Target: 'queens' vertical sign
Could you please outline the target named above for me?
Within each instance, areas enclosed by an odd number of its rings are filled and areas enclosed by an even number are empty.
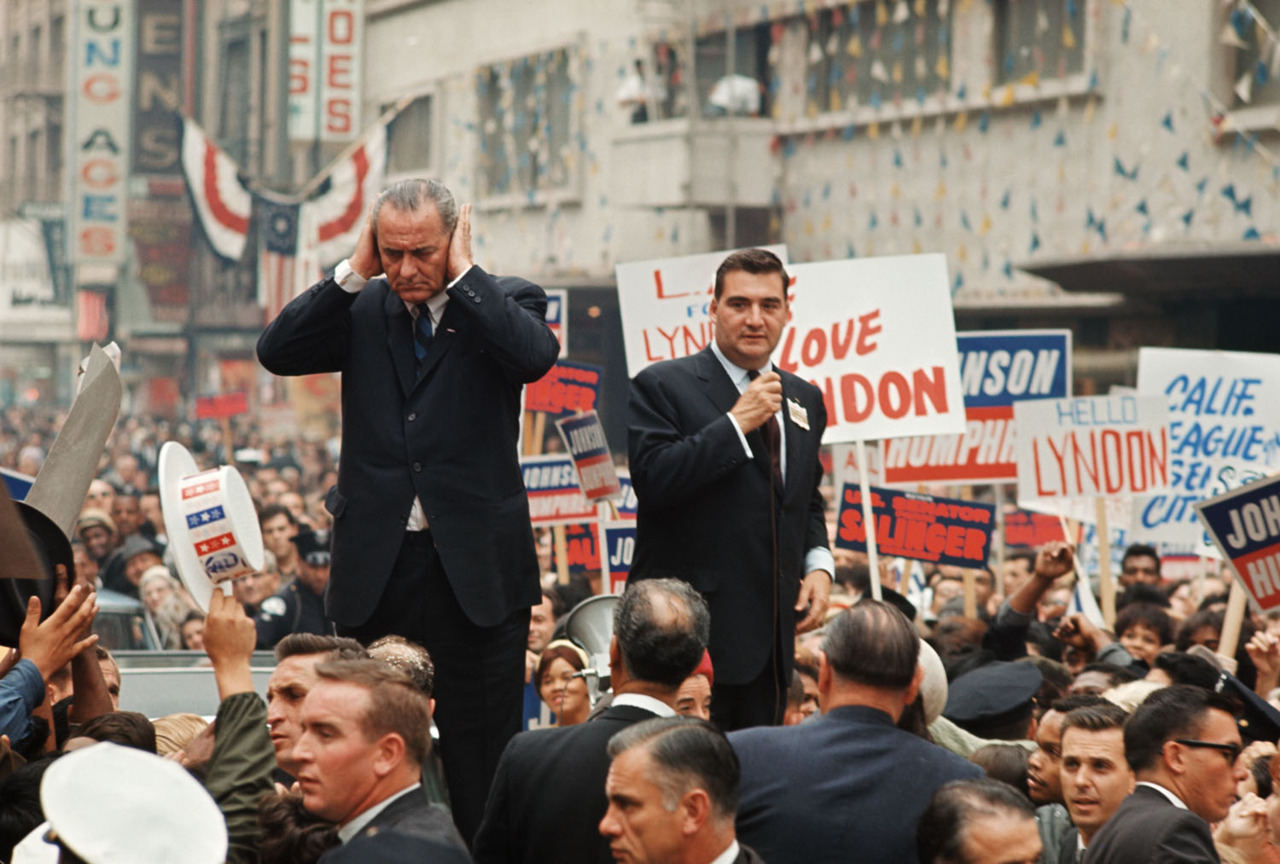
[[[71,154],[69,226],[70,260],[75,264],[120,264],[125,258],[125,199],[130,147],[131,92],[133,85],[133,0],[75,0],[71,48]]]

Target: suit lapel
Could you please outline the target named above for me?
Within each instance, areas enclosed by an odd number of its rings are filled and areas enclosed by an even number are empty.
[[[695,366],[698,376],[704,383],[704,391],[708,398],[720,413],[728,413],[732,408],[741,394],[709,346],[695,356]],[[764,442],[763,432],[758,429],[747,434],[746,438],[752,453],[756,469],[761,471],[767,479],[770,468],[770,460]]]
[[[388,349],[404,396],[408,396],[416,383],[412,327],[412,317],[401,299],[388,285],[384,305],[386,316]]]
[[[695,367],[698,378],[704,382],[704,393],[720,413],[728,413],[736,402],[740,395],[736,387],[709,346],[695,356]]]

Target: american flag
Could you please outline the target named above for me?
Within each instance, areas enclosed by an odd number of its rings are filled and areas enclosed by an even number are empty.
[[[266,323],[272,321],[293,297],[306,286],[300,283],[297,264],[300,204],[280,203],[260,199],[259,224],[259,271],[258,278],[259,302],[264,307]]]

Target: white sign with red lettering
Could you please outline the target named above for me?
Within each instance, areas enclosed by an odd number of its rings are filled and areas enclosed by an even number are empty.
[[[712,299],[716,269],[731,252],[723,251],[674,258],[625,263],[615,266],[629,377],[633,377],[652,363],[693,355],[708,345],[714,333],[708,307]],[[784,245],[762,247],[774,253],[785,263],[788,253]]]
[[[1019,499],[1119,497],[1154,494],[1167,490],[1170,484],[1169,407],[1163,396],[1117,395],[1014,402]]]
[[[290,0],[289,92],[289,130],[291,141],[309,141],[344,142],[354,140],[360,131],[360,100],[364,12],[362,0]]]
[[[775,365],[814,383],[823,393],[828,416],[824,444],[919,435],[961,434],[965,427],[965,411],[960,378],[955,328],[944,254],[857,259],[797,265],[789,269],[793,279],[790,320],[772,357]]]

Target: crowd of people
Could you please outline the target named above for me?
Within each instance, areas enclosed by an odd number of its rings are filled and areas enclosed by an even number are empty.
[[[542,290],[524,279],[490,276],[471,259],[470,210],[437,181],[396,182],[375,201],[353,255],[287,306],[259,338],[258,359],[273,374],[343,373],[340,439],[265,442],[248,420],[226,427],[124,417],[110,437],[71,533],[72,552],[48,574],[53,590],[27,601],[16,644],[0,661],[0,860],[18,862],[604,862],[715,864],[862,861],[874,864],[1086,864],[1279,860],[1280,622],[1250,616],[1239,634],[1226,621],[1226,582],[1216,573],[1170,581],[1154,547],[1126,550],[1114,625],[1069,609],[1078,569],[1068,543],[1008,551],[999,570],[926,565],[924,592],[907,591],[888,562],[874,574],[863,555],[830,547],[830,501],[819,452],[827,418],[821,392],[771,362],[789,312],[785,264],[765,249],[735,251],[717,269],[709,307],[715,338],[698,354],[649,366],[632,381],[628,458],[638,502],[635,555],[625,591],[614,600],[608,646],[577,642],[568,618],[598,586],[559,578],[533,529],[517,456],[521,386],[543,377],[558,356]],[[267,552],[265,564],[198,608],[166,534],[155,468],[161,443],[182,442],[205,468],[234,464],[247,482]],[[139,646],[204,652],[220,699],[213,721],[186,713],[153,718],[124,709],[130,694],[110,649]],[[61,420],[17,407],[0,416],[0,465],[38,478]],[[106,591],[136,599],[141,611],[131,633],[94,631]],[[253,653],[271,650],[276,661],[264,695],[254,689]]]
[[[1235,655],[1218,654],[1228,586],[1218,575],[1166,581],[1156,549],[1134,545],[1125,554],[1113,630],[1065,608],[1076,576],[1066,544],[1009,552],[1001,573],[927,567],[929,587],[913,606],[888,565],[880,573],[885,602],[872,602],[866,558],[836,549],[834,584],[824,624],[797,639],[782,725],[721,732],[712,722],[711,615],[702,595],[680,580],[636,581],[615,611],[611,690],[595,705],[584,674],[594,659],[564,632],[564,614],[590,587],[560,584],[545,558],[543,600],[530,611],[525,688],[546,706],[526,718],[554,728],[519,734],[504,750],[478,831],[469,843],[454,824],[432,725],[432,659],[422,647],[394,637],[368,646],[336,635],[323,610],[330,516],[310,506],[334,467],[326,444],[260,447],[261,463],[239,463],[258,506],[268,566],[236,580],[232,598],[215,594],[206,618],[171,570],[155,481],[155,441],[177,433],[210,465],[225,457],[216,427],[179,427],[130,416],[112,436],[76,527],[76,572],[52,617],[29,617],[0,682],[5,753],[0,767],[0,861],[39,860],[59,843],[87,861],[134,843],[138,860],[198,860],[164,843],[209,836],[203,860],[658,861],[725,861],[1048,862],[1161,860],[1271,862],[1280,861],[1280,760],[1272,767],[1280,732],[1280,621],[1247,615]],[[222,702],[213,723],[192,714],[150,718],[119,709],[121,678],[109,650],[91,632],[96,592],[106,588],[140,599],[158,648],[204,651]],[[58,423],[28,410],[6,413],[0,465],[37,471]],[[62,795],[85,804],[119,796],[132,818],[89,820],[49,797],[62,760],[94,778],[95,760],[138,781],[62,784]],[[278,662],[265,695],[253,693],[249,656],[273,649]],[[157,774],[139,751],[163,757],[187,770]],[[360,852],[382,830],[404,845]],[[190,778],[214,808],[190,808]],[[974,587],[975,617],[964,616],[966,575]]]

